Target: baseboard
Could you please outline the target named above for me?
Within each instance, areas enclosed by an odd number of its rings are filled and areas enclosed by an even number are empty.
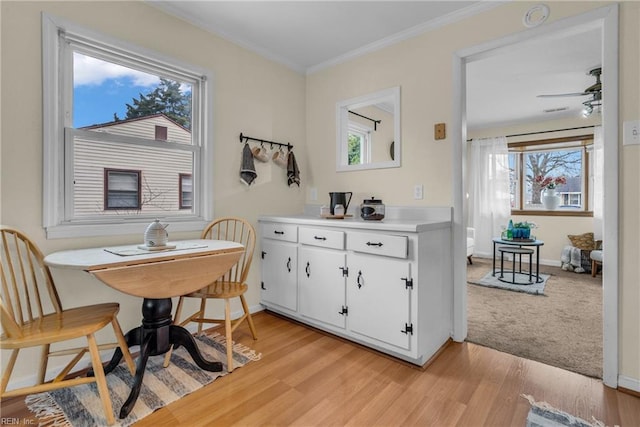
[[[640,397],[640,379],[631,378],[619,374],[618,379],[618,389],[624,389],[623,392],[629,392],[629,393]]]

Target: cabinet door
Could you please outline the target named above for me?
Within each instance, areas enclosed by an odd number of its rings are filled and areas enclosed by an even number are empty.
[[[300,303],[299,311],[303,316],[343,328],[345,327],[345,316],[343,308],[345,304],[345,278],[342,271],[345,266],[345,252],[300,246],[299,253],[298,275],[299,281]]]
[[[411,326],[411,315],[410,311],[412,292],[411,288],[407,288],[405,279],[409,279],[410,265],[407,261],[378,256],[361,254],[349,254],[348,259],[349,274],[347,284],[348,325],[350,331],[405,349],[410,349],[410,336],[411,332],[407,331],[407,326]]]
[[[297,250],[296,245],[265,239],[262,242],[262,252],[263,256],[262,265],[262,271],[261,298],[266,302],[272,303],[294,311],[297,309],[296,256]]]

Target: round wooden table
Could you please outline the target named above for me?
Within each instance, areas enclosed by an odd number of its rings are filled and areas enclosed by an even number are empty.
[[[208,361],[202,357],[193,337],[186,329],[172,323],[172,298],[199,290],[213,282],[236,263],[244,251],[244,247],[239,243],[219,240],[190,240],[171,243],[176,247],[162,251],[149,251],[133,246],[124,246],[112,248],[94,248],[56,252],[47,256],[44,261],[49,267],[84,270],[92,274],[105,284],[124,293],[143,298],[142,309],[142,324],[126,333],[125,339],[129,347],[140,346],[133,387],[119,414],[119,418],[124,418],[131,412],[139,395],[148,357],[166,353],[172,347],[184,346],[196,364],[202,369],[214,372],[222,371],[222,363]],[[110,373],[120,362],[123,353],[117,348],[104,373]]]

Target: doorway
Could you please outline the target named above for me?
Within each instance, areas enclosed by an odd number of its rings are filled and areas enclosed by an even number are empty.
[[[536,38],[553,36],[589,26],[600,26],[603,39],[603,51],[602,66],[608,76],[606,83],[607,90],[603,92],[603,103],[602,122],[604,138],[607,143],[604,148],[604,168],[609,171],[618,171],[618,145],[617,141],[618,129],[618,47],[618,5],[611,5],[576,16],[556,21],[550,24],[459,51],[454,56],[454,98],[453,125],[454,137],[453,160],[454,250],[454,339],[461,342],[467,336],[467,315],[465,237],[467,212],[465,175],[466,171],[466,142],[467,137],[465,117],[466,85],[466,64],[480,57],[499,53],[504,49],[511,49],[519,43]],[[610,262],[603,272],[603,382],[610,387],[617,387],[618,371],[618,262]],[[618,212],[618,173],[608,173],[604,178],[603,239],[608,242],[608,259],[617,260]]]

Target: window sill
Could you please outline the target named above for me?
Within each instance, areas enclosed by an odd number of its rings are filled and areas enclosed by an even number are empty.
[[[552,211],[548,210],[511,210],[511,215],[543,216],[573,217],[593,217],[593,212],[591,211],[561,210],[556,210]]]
[[[141,241],[145,231],[151,220],[143,222],[129,222],[82,224],[62,224],[54,226],[45,227],[47,239],[70,238],[91,237],[121,235],[141,235]],[[194,231],[201,232],[209,222],[204,220],[195,220],[171,221],[170,223],[172,232],[183,232]]]

